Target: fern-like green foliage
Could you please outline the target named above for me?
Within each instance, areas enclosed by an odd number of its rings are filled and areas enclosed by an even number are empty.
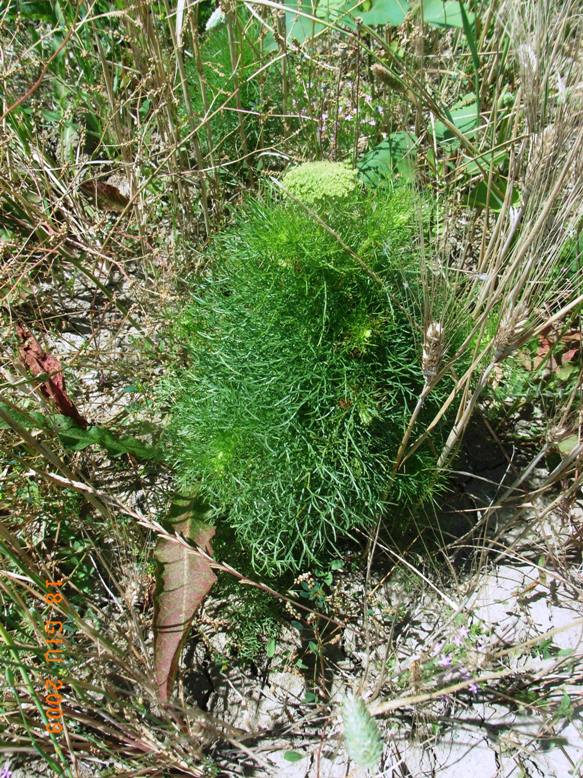
[[[347,196],[357,188],[358,183],[357,172],[344,163],[319,161],[315,162],[308,162],[291,169],[284,175],[282,183],[289,192],[303,202],[310,205],[326,198]]]
[[[163,392],[170,416],[167,438],[182,488],[199,487],[250,551],[255,568],[273,575],[323,561],[343,537],[382,518],[402,524],[405,506],[431,497],[437,479],[434,448],[419,448],[396,477],[391,469],[404,428],[422,388],[418,270],[419,202],[409,190],[365,192],[359,188],[346,197],[322,201],[317,213],[373,272],[372,276],[339,241],[296,202],[267,198],[247,204],[234,227],[217,238],[209,250],[212,273],[194,283],[191,299],[178,319],[174,334],[188,354],[188,363],[166,377]],[[425,413],[435,413],[434,395],[427,400]]]

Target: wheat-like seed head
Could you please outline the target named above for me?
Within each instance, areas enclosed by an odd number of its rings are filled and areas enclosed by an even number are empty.
[[[433,321],[427,327],[425,331],[422,359],[422,371],[426,381],[429,382],[436,374],[443,355],[443,343],[444,329],[441,323]]]
[[[351,759],[359,766],[373,770],[377,765],[382,755],[383,743],[376,721],[370,714],[363,700],[353,694],[347,694],[342,704],[342,715],[347,752]]]
[[[388,69],[379,63],[376,63],[371,66],[371,73],[379,80],[396,91],[407,94],[407,90],[403,83]]]
[[[494,362],[501,362],[515,349],[528,323],[528,310],[525,302],[521,302],[512,306],[503,314],[498,331],[494,340],[495,351]]]

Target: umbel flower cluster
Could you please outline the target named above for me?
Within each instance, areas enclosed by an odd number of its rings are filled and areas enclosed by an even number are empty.
[[[358,187],[357,172],[346,164],[323,161],[305,163],[299,166],[291,168],[284,176],[282,182],[286,190],[303,202],[310,205],[331,198],[346,197]]]
[[[286,182],[299,198],[269,196],[245,204],[234,227],[217,237],[209,250],[209,274],[195,281],[190,300],[179,317],[174,335],[186,349],[189,361],[166,380],[164,394],[171,413],[167,439],[181,484],[186,490],[200,489],[212,506],[218,522],[227,522],[249,551],[256,569],[271,574],[293,571],[321,561],[347,536],[381,518],[402,523],[405,507],[432,497],[437,479],[433,445],[419,448],[394,475],[393,464],[406,424],[425,383],[422,367],[423,334],[418,276],[419,199],[407,189],[365,191],[352,172],[340,165],[341,197],[335,184],[326,196],[314,197],[313,164],[286,176]],[[437,398],[432,392],[422,413],[434,415]]]

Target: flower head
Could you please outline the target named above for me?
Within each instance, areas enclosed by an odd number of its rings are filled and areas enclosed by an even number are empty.
[[[286,189],[298,199],[310,206],[323,199],[337,197],[344,197],[357,188],[358,183],[357,172],[344,163],[322,161],[304,163],[287,171],[283,178],[283,183]]]
[[[468,636],[469,632],[467,627],[463,626],[458,629],[456,634],[453,639],[453,643],[458,646],[462,645]]]
[[[376,721],[370,714],[363,700],[359,697],[349,694],[343,699],[342,710],[342,716],[344,728],[344,733],[347,751],[351,759],[358,765],[372,770],[376,767],[381,757],[383,749],[383,742]]]
[[[12,778],[13,774],[12,770],[10,770],[10,767],[9,760],[6,760],[3,767],[2,766],[2,770],[0,773],[0,778]]]

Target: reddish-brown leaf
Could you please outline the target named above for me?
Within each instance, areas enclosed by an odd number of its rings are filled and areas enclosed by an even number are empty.
[[[45,397],[53,402],[61,414],[70,418],[79,426],[85,429],[89,426],[87,420],[80,414],[75,405],[66,392],[65,382],[60,362],[57,358],[43,350],[36,339],[25,326],[18,323],[16,327],[17,333],[21,341],[19,352],[22,362],[35,378],[46,374],[46,378],[40,385],[40,390]]]
[[[83,192],[88,196],[100,207],[104,209],[119,213],[123,212],[129,204],[129,200],[116,186],[97,180],[90,179],[81,183],[80,187]]]
[[[216,577],[208,560],[191,548],[187,548],[180,543],[160,537],[154,554],[162,566],[157,595],[155,600],[154,627],[155,634],[154,655],[156,681],[160,700],[165,703],[170,698],[180,655],[189,632],[194,614],[215,582]],[[205,522],[207,508],[199,498],[177,498],[173,503],[170,520],[172,528],[210,554],[212,553],[211,540],[216,531]]]
[[[540,337],[540,342],[537,351],[537,355],[540,357],[544,357],[549,351],[554,344],[546,337]]]
[[[579,353],[579,348],[573,348],[567,350],[562,354],[561,359],[562,364],[569,362]]]
[[[546,369],[552,373],[556,373],[563,365],[571,361],[579,354],[583,340],[583,333],[574,330],[564,334],[559,337],[548,330],[546,334],[542,334],[539,339],[539,343],[536,354],[532,361],[532,365],[531,369],[537,370],[541,365],[545,364]]]

